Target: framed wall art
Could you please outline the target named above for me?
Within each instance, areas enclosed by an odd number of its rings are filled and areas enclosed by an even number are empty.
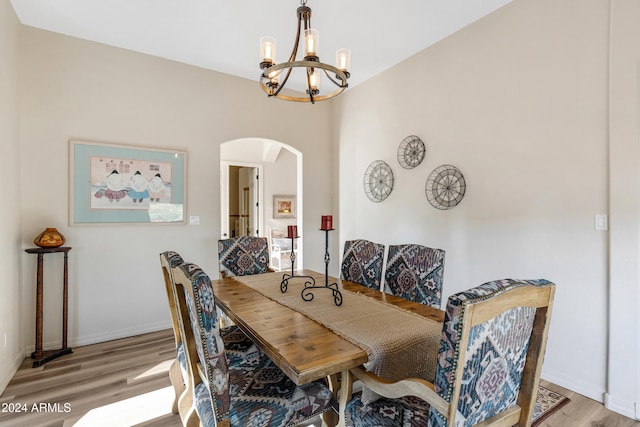
[[[273,218],[296,218],[296,196],[278,195],[273,195]]]
[[[69,140],[70,166],[70,225],[84,225],[118,223],[184,224],[186,216],[186,161],[187,155],[185,151],[152,148],[74,140]]]

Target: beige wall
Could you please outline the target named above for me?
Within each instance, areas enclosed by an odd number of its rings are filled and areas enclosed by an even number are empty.
[[[23,159],[22,244],[26,245],[45,226],[56,226],[64,233],[70,246],[71,314],[70,334],[73,346],[168,327],[169,321],[158,258],[160,251],[172,249],[181,253],[186,260],[197,263],[214,278],[218,276],[216,243],[220,233],[219,172],[220,144],[233,139],[259,137],[280,141],[302,151],[304,158],[305,192],[314,195],[305,200],[307,238],[305,242],[306,266],[319,269],[323,266],[323,236],[313,232],[317,221],[331,203],[330,195],[334,190],[325,181],[310,179],[322,174],[321,165],[332,162],[329,104],[300,105],[267,99],[257,88],[258,83],[161,59],[30,28],[21,29],[21,79],[24,89],[21,99],[23,152],[40,154]],[[187,215],[200,215],[200,226],[125,225],[68,227],[68,142],[69,138],[95,140],[188,150],[188,198]],[[25,304],[23,317],[27,345],[32,342],[33,309]],[[49,317],[55,318],[59,305],[53,295],[47,308]],[[49,327],[44,342],[55,342],[60,333]],[[23,256],[25,276],[34,269],[34,261]],[[31,281],[24,279],[22,285],[30,299]],[[53,278],[51,285],[52,293],[58,285]],[[306,130],[314,126],[318,130],[311,134]],[[52,265],[54,279],[58,275]]]
[[[23,339],[21,331],[20,300],[20,267],[23,250],[20,213],[21,195],[19,121],[18,60],[18,46],[19,24],[10,3],[2,1],[0,5],[0,157],[2,164],[0,171],[0,179],[4,184],[0,214],[0,274],[2,278],[0,285],[0,390],[3,390],[23,358]],[[33,281],[35,274],[28,277]]]
[[[633,312],[638,310],[637,252],[638,238],[637,127],[629,127],[618,156],[625,157],[627,145],[635,144],[631,156],[608,163],[609,2],[598,0],[516,0],[501,9],[343,95],[336,103],[334,128],[339,142],[340,182],[340,239],[365,238],[389,245],[411,242],[445,249],[444,297],[490,280],[509,277],[549,279],[558,285],[543,377],[595,399],[617,401],[616,410],[632,417],[638,376],[637,319]],[[631,251],[625,283],[609,282],[609,233],[594,230],[594,214],[609,212],[609,169],[615,169],[620,160],[624,165],[616,190],[619,199],[633,202],[620,204]],[[426,178],[435,167],[449,163],[461,169],[467,181],[467,193],[459,206],[446,212],[430,206],[424,192]],[[394,169],[395,187],[386,202],[371,203],[362,190],[363,173],[370,162],[383,159]],[[425,162],[413,170],[404,170],[395,158],[400,140],[413,133],[426,141],[427,151]],[[636,334],[625,345],[618,339],[611,347],[629,351],[628,355],[608,354],[609,288],[621,300],[627,294],[626,310],[611,315],[620,335]],[[637,65],[625,66],[626,77],[619,88],[627,101],[621,104],[637,123]],[[638,30],[634,28],[626,39],[637,50]],[[611,211],[611,231],[618,227],[616,211]],[[637,4],[627,26],[637,25]],[[620,56],[626,58],[630,48],[621,46]],[[608,365],[621,363],[607,376]],[[619,0],[629,8],[634,1]],[[632,179],[632,194],[625,179]]]

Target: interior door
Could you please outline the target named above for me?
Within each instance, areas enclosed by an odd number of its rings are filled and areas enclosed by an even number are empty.
[[[256,236],[260,236],[260,222],[261,202],[259,189],[260,187],[259,182],[260,176],[260,172],[258,168],[254,167],[251,172],[250,191],[250,199],[252,215],[251,214],[250,221],[251,235]]]
[[[226,162],[221,162],[220,169],[220,235],[223,240],[231,237],[230,229],[229,200],[229,192],[230,188],[229,179],[229,171],[230,165]]]
[[[264,167],[260,164],[229,161],[221,161],[220,172],[220,234],[223,239],[244,235],[264,236],[263,227],[263,207],[261,201],[263,197],[262,172]],[[245,187],[247,191],[245,196]]]

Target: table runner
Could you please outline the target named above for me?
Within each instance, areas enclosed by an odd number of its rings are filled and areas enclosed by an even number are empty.
[[[326,327],[366,351],[368,356],[368,362],[363,365],[367,370],[388,380],[395,381],[410,377],[418,377],[433,382],[442,329],[441,323],[361,294],[344,290],[339,280],[331,279],[339,284],[343,299],[342,306],[335,306],[331,290],[327,289],[312,289],[314,296],[313,301],[304,301],[301,296],[301,292],[304,287],[305,278],[295,278],[289,281],[287,293],[280,292],[281,273],[268,273],[258,275],[233,277],[239,282],[259,292],[265,296],[303,314]],[[362,398],[364,403],[373,401],[377,396],[369,390],[364,389]],[[315,278],[317,285],[325,284],[325,276],[319,273],[304,271]]]

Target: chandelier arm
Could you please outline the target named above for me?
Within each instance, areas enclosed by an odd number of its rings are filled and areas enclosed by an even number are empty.
[[[285,69],[286,68],[320,68],[328,71],[333,73],[338,76],[339,79],[346,82],[347,78],[345,72],[344,72],[336,67],[322,62],[302,60],[303,61],[292,61],[280,63],[272,66],[265,70],[264,70],[263,74],[270,74],[276,71]]]
[[[289,101],[305,103],[310,103],[309,97],[305,93],[305,97],[298,97],[287,95],[281,94],[277,95],[277,99],[285,100]],[[320,96],[314,96],[314,103],[330,99],[338,95],[344,91],[344,88],[339,88],[339,89],[329,94],[324,95]]]
[[[297,29],[297,31],[294,45],[288,62],[294,62],[297,55],[297,54],[300,38],[302,22],[302,17],[298,11],[299,20],[298,18]]]
[[[270,92],[269,88],[264,85],[264,82],[261,86],[265,92],[271,97],[275,97],[275,98],[288,101],[306,103],[311,102],[306,94],[302,97],[298,97],[281,93],[275,96]],[[338,87],[335,91],[324,95],[319,96],[315,96],[314,99],[317,102],[330,99],[338,95],[343,92],[346,88],[342,87]]]
[[[304,22],[304,29],[305,31],[311,29],[311,12],[309,8],[308,13],[303,14],[302,18]]]
[[[296,97],[288,95],[280,94],[281,91],[294,68],[321,68],[325,74],[330,73],[335,74],[340,81],[335,80],[328,75],[327,76],[332,83],[337,86],[338,89],[328,94],[313,97],[314,103],[318,101],[329,99],[343,92],[348,87],[346,74],[341,70],[331,65],[320,62],[312,61],[295,61],[291,62],[286,62],[274,65],[263,71],[261,78],[267,80],[267,75],[286,69],[288,70],[283,81],[278,87],[275,92],[268,88],[264,82],[261,82],[262,89],[270,96],[290,101],[301,102],[310,102],[309,96],[300,97]]]
[[[285,86],[290,75],[292,71],[292,70],[291,66],[287,71],[287,72],[282,82],[275,91],[272,96],[273,96],[277,97],[280,92],[284,87]]]
[[[327,69],[322,68],[322,70],[327,78],[335,85],[339,87],[344,87],[345,89],[348,85],[348,83],[346,81],[346,76],[344,80],[343,79],[339,79],[342,81],[335,80],[330,76],[327,70]]]

